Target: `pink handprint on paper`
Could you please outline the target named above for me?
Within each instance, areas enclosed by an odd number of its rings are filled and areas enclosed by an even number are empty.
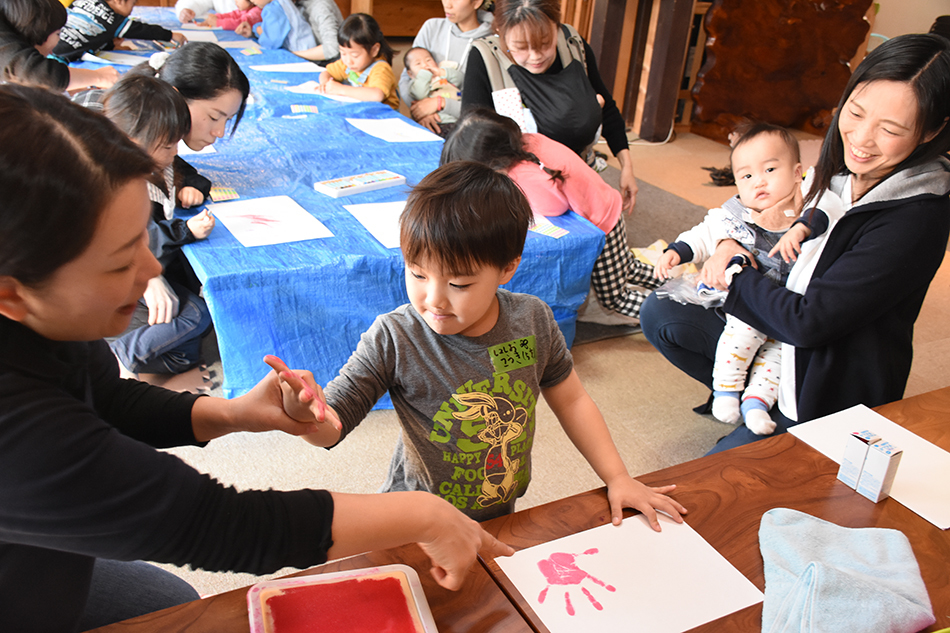
[[[609,585],[579,568],[575,562],[579,554],[564,553],[558,552],[537,563],[539,569],[545,577],[548,584],[541,592],[538,598],[539,604],[544,603],[549,588],[553,585],[580,586],[583,581],[587,579],[611,592],[616,592],[615,587]],[[581,591],[597,610],[603,610],[603,606],[596,600],[586,587],[580,587]],[[564,593],[566,612],[572,616],[576,614],[570,597],[570,591],[566,589]],[[598,553],[599,549],[593,548],[585,551],[581,555],[592,555]]]

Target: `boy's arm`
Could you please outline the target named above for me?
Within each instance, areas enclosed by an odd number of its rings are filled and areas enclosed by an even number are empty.
[[[129,18],[128,21],[128,28],[116,36],[128,39],[142,39],[164,41],[172,41],[174,35],[172,31],[158,25],[142,22]]]
[[[567,379],[554,386],[543,389],[543,395],[569,438],[607,486],[612,519],[615,525],[622,521],[622,511],[624,507],[636,508],[647,518],[654,530],[661,531],[655,510],[660,510],[678,522],[682,522],[681,515],[687,512],[685,508],[664,494],[676,489],[672,485],[659,488],[650,488],[631,478],[614,444],[602,414],[581,383],[573,369]]]

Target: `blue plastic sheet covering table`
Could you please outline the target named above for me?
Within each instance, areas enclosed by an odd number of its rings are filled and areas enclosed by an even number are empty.
[[[234,188],[243,199],[287,194],[334,233],[330,238],[249,248],[243,247],[219,221],[209,238],[184,248],[200,280],[212,315],[223,365],[225,394],[231,398],[250,390],[268,371],[262,356],[276,353],[292,367],[310,369],[320,385],[336,376],[375,317],[408,302],[400,250],[384,248],[342,205],[405,200],[410,188],[438,165],[442,142],[388,143],[359,131],[344,118],[404,118],[387,106],[376,103],[346,103],[288,92],[285,88],[318,79],[319,75],[253,71],[249,66],[302,61],[285,50],[264,50],[262,54],[246,55],[239,49],[228,49],[251,80],[251,100],[234,136],[217,141],[214,154],[187,155],[186,159],[218,186]],[[573,340],[577,311],[587,295],[593,263],[603,246],[605,234],[583,218],[571,212],[551,221],[570,232],[559,239],[529,232],[521,265],[506,289],[537,295],[550,305],[569,345]],[[313,182],[387,168],[406,177],[407,185],[334,199],[314,191]],[[138,18],[172,27],[178,25],[169,9],[135,9]],[[291,105],[316,105],[318,114],[292,114]],[[219,40],[239,39],[230,31],[214,31]],[[388,397],[377,406],[391,407]],[[196,209],[181,213],[189,217]]]

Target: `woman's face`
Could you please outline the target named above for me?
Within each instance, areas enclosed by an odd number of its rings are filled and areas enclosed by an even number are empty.
[[[845,163],[863,192],[891,173],[896,166],[908,157],[921,142],[917,128],[917,100],[909,84],[894,81],[878,80],[857,86],[843,106],[839,116],[838,127],[843,145]]]
[[[533,43],[524,24],[519,24],[508,29],[505,34],[505,42],[513,61],[533,74],[542,74],[550,68],[557,54],[557,25],[551,21],[548,29],[538,43]]]
[[[191,128],[189,134],[183,139],[189,148],[196,151],[200,151],[225,135],[227,122],[235,116],[241,107],[242,101],[241,92],[236,89],[230,89],[211,99],[190,101],[188,105],[191,115]]]
[[[484,0],[442,0],[442,5],[445,12],[446,19],[450,22],[461,26],[470,23],[475,18],[477,10],[481,5]]]
[[[26,313],[21,323],[50,340],[71,341],[88,341],[121,334],[130,322],[138,300],[142,297],[148,281],[161,273],[161,266],[150,251],[146,228],[151,209],[145,179],[136,179],[121,187],[101,214],[92,240],[83,253],[55,271],[51,278],[37,288],[20,287]]]

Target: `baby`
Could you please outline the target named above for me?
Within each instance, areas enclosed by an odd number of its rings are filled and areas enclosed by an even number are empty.
[[[457,86],[463,82],[463,74],[459,71],[455,62],[445,61],[438,65],[429,51],[420,47],[413,47],[404,55],[404,63],[407,73],[412,80],[410,91],[413,100],[417,101],[429,97],[438,97],[443,99],[442,107],[438,113],[441,124],[449,124],[457,122],[457,118],[444,110],[444,100],[448,99],[461,100],[461,92]]]
[[[801,218],[802,202],[801,192],[802,172],[798,142],[786,129],[759,122],[741,130],[733,147],[731,163],[739,194],[725,203],[722,208],[711,209],[702,223],[680,235],[661,256],[656,267],[656,276],[661,279],[668,278],[671,267],[687,261],[704,261],[712,255],[719,241],[729,238],[737,241],[754,256],[757,268],[776,283],[784,286],[801,242],[810,235],[821,235],[827,227],[827,215],[814,208]],[[776,427],[768,412],[777,400],[782,344],[727,314],[726,325],[718,343],[714,365],[712,414],[721,421],[735,425],[742,418],[749,429],[760,435],[771,434]]]

